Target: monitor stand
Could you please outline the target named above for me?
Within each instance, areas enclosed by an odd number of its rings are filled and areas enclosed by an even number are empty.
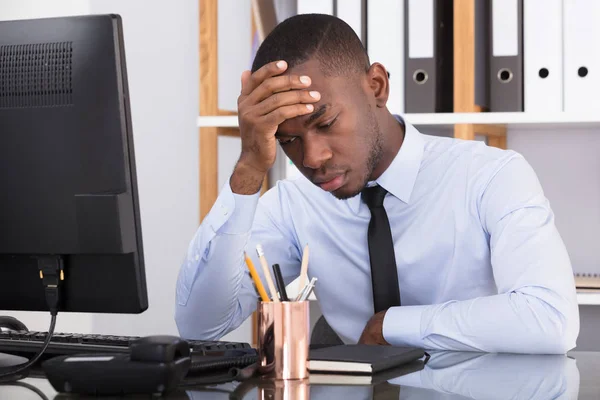
[[[0,368],[11,367],[20,365],[25,363],[29,361],[27,358],[22,357],[3,353],[0,353]]]

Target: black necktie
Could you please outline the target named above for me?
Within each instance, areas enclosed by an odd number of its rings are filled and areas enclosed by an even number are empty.
[[[384,199],[387,193],[385,189],[378,185],[377,186],[365,188],[362,192],[362,199],[368,206],[371,212],[371,218],[368,230],[368,241],[371,269],[375,313],[385,310],[393,306],[400,306],[400,296],[393,240],[387,214],[383,205]]]

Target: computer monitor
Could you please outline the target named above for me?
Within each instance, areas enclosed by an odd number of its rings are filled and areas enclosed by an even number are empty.
[[[141,313],[148,308],[131,118],[121,17],[117,15],[90,15],[0,22],[0,310],[48,311],[45,289],[55,279],[59,286],[58,312]]]

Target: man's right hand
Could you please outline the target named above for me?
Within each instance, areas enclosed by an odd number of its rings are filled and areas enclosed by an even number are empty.
[[[242,147],[241,155],[233,173],[230,183],[233,192],[239,194],[254,194],[258,192],[268,171],[275,163],[277,142],[275,136],[279,125],[286,120],[311,113],[314,108],[313,104],[320,99],[320,93],[307,90],[311,82],[309,77],[294,75],[281,75],[287,68],[287,63],[283,61],[268,63],[253,74],[245,70],[241,77],[242,83],[241,93],[238,99],[238,116]]]

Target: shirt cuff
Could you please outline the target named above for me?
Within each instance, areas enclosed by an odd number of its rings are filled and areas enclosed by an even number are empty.
[[[228,181],[223,187],[210,213],[211,219],[209,223],[215,233],[234,235],[247,233],[251,230],[260,196],[260,191],[251,195],[242,195],[233,193]]]
[[[424,344],[421,333],[421,323],[422,315],[429,306],[424,305],[420,306],[399,306],[388,309],[385,315],[383,323],[383,336],[386,341],[392,345],[399,346],[405,346],[423,348]]]

